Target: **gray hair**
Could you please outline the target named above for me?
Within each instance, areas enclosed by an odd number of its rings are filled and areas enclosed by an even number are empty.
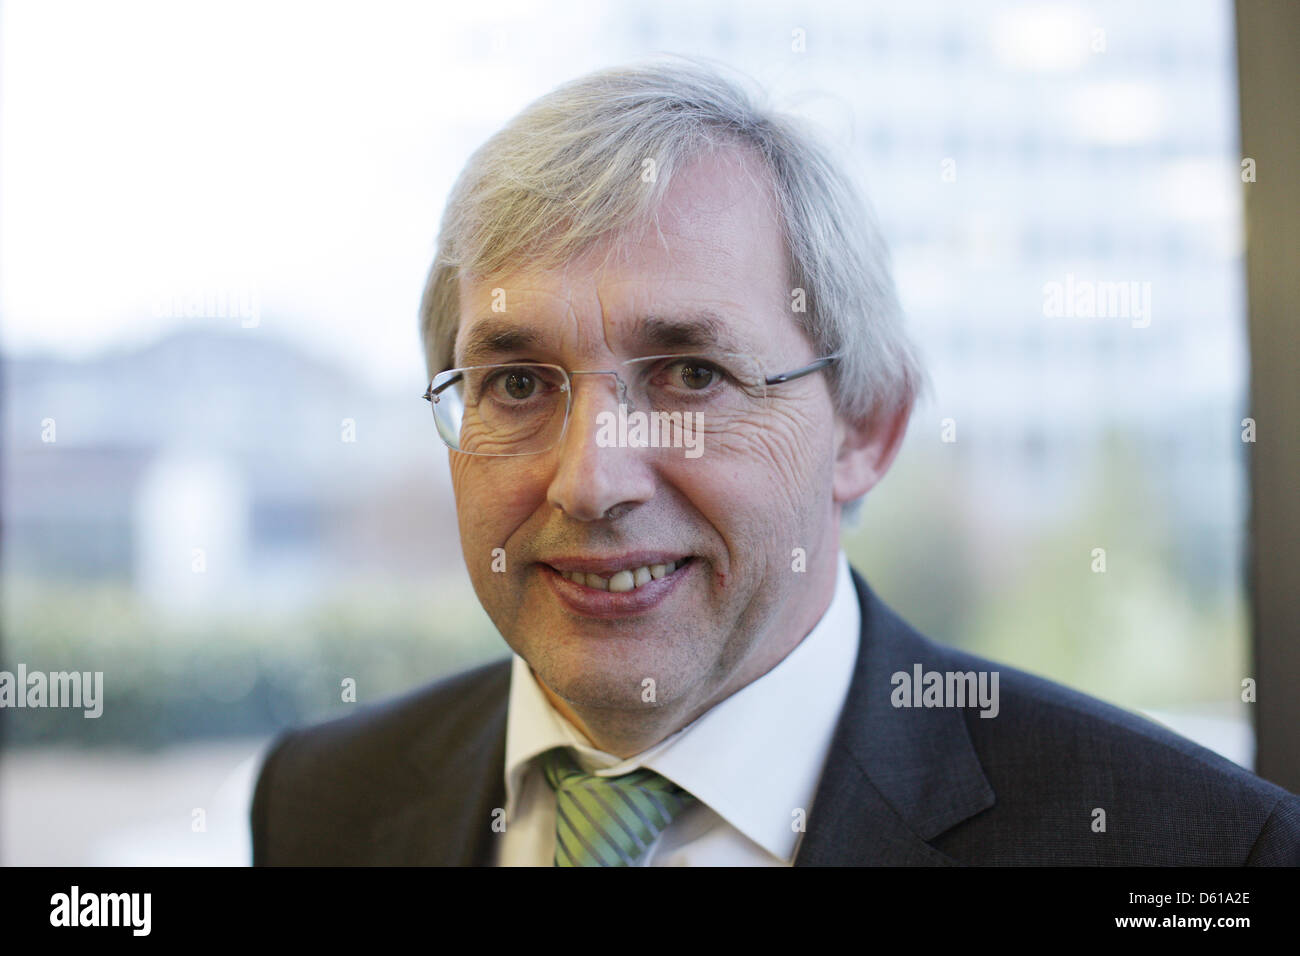
[[[449,196],[421,305],[420,325],[430,376],[452,366],[459,316],[459,277],[484,277],[519,267],[554,268],[604,242],[644,235],[675,175],[697,157],[728,147],[758,154],[783,223],[791,283],[791,314],[819,355],[840,354],[827,373],[837,413],[858,422],[879,414],[910,410],[924,386],[925,375],[904,330],[885,246],[870,206],[804,122],[758,105],[762,101],[698,58],[662,57],[639,64],[595,72],[565,84],[535,101],[473,153]],[[797,289],[803,289],[804,311],[794,311]],[[653,176],[642,176],[651,159]]]

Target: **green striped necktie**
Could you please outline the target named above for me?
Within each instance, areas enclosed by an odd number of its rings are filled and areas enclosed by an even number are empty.
[[[555,792],[557,806],[554,866],[632,866],[645,853],[674,817],[693,801],[692,795],[652,770],[642,768],[621,776],[600,776],[582,771],[564,747],[546,752],[543,758],[546,779]]]

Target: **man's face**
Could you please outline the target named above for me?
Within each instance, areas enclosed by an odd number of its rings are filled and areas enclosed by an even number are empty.
[[[831,493],[834,411],[824,375],[816,374],[768,389],[766,401],[721,434],[706,429],[701,454],[689,458],[682,448],[600,447],[597,415],[618,412],[618,392],[612,375],[575,376],[568,430],[554,450],[516,458],[449,453],[460,531],[469,573],[480,600],[511,648],[527,661],[544,685],[579,712],[636,711],[665,706],[696,714],[770,669],[805,635],[825,608],[833,585],[838,523]],[[557,271],[524,271],[463,283],[455,362],[460,366],[524,361],[554,364],[569,370],[618,369],[623,359],[696,350],[650,338],[650,325],[694,325],[702,313],[712,313],[729,344],[755,357],[767,376],[796,369],[818,358],[793,320],[784,248],[773,203],[743,172],[734,154],[699,161],[675,178],[660,211],[661,242],[655,231],[602,267],[603,247]],[[559,572],[601,573],[665,563],[672,558],[684,565],[629,592],[613,593],[576,584]],[[484,328],[530,329],[538,341],[507,351],[465,348]],[[504,290],[506,310],[493,312],[494,289]],[[807,571],[794,571],[796,548],[807,554]],[[494,548],[505,551],[505,570],[494,570]]]

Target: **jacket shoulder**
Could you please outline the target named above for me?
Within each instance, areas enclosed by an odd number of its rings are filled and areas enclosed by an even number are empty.
[[[361,707],[357,712],[316,725],[285,731],[268,746],[254,791],[251,812],[254,866],[274,862],[322,862],[348,861],[345,832],[360,835],[372,832],[376,824],[426,795],[420,792],[441,765],[475,760],[494,750],[503,731],[510,676],[509,658],[464,671],[389,700]],[[321,851],[305,857],[299,851],[314,843]]]
[[[998,673],[997,715],[984,718],[977,709],[965,710],[965,727],[996,798],[996,804],[945,834],[935,845],[957,858],[984,853],[987,862],[1180,865],[1300,864],[1300,798],[1152,720],[1044,678],[917,637],[941,669]]]
[[[477,721],[485,707],[503,700],[509,685],[510,662],[507,658],[460,672],[390,699],[362,706],[354,713],[314,725],[284,731],[273,743],[266,762],[277,756],[293,755],[297,759],[364,761],[382,759],[392,745],[405,742],[415,730],[428,727],[433,720],[454,731],[460,723]]]

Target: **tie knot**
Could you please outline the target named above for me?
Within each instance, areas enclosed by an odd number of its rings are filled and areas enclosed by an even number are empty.
[[[645,853],[658,836],[693,799],[690,794],[663,776],[647,768],[616,776],[602,776],[581,771],[565,748],[555,748],[543,756],[544,775],[556,794],[557,813],[555,866],[608,866],[631,865]]]

